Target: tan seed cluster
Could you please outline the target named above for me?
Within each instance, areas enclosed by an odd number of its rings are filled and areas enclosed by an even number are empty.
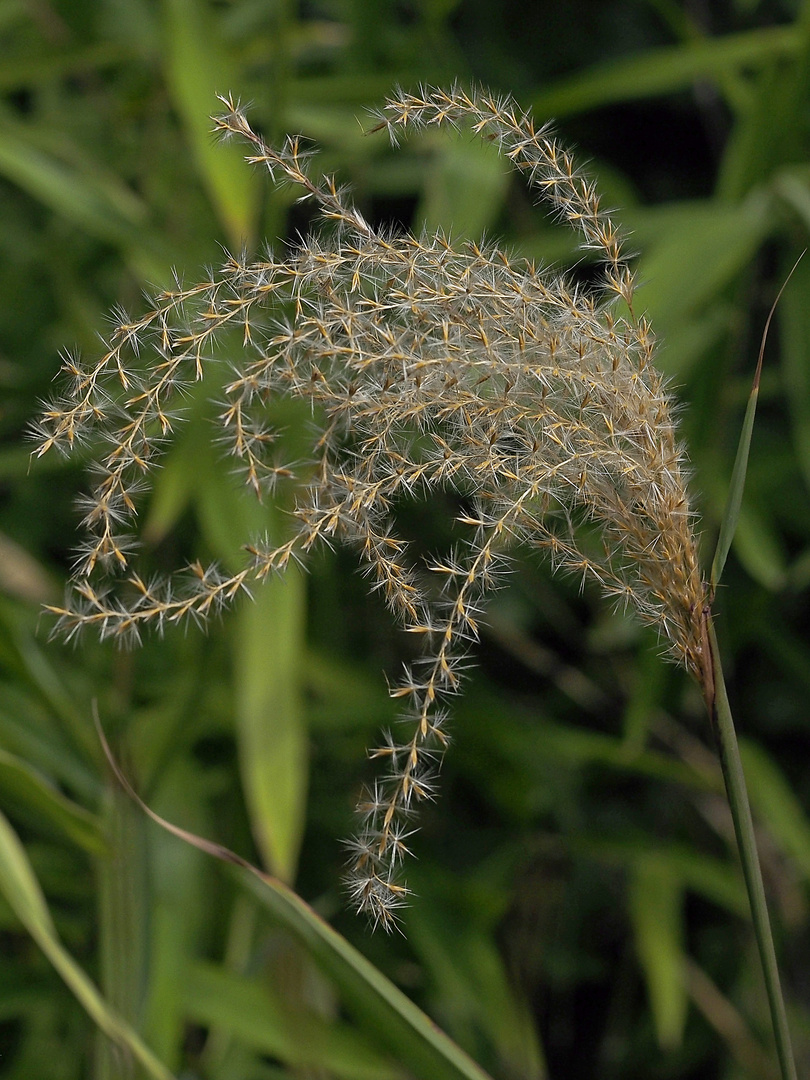
[[[37,454],[90,442],[97,450],[95,486],[85,505],[86,538],[58,628],[69,637],[90,626],[104,637],[136,638],[142,627],[205,619],[255,582],[301,558],[319,541],[352,543],[398,621],[424,641],[423,658],[392,691],[404,705],[403,737],[389,735],[372,755],[385,762],[385,774],[361,800],[361,828],[352,843],[349,885],[354,903],[376,923],[390,928],[408,891],[399,878],[416,807],[434,794],[438,764],[447,745],[445,699],[457,691],[485,596],[498,582],[516,545],[542,548],[556,567],[598,583],[603,592],[658,629],[670,655],[697,675],[701,665],[700,613],[704,602],[694,531],[670,397],[652,362],[653,340],[647,323],[633,314],[633,282],[612,220],[565,150],[509,99],[457,88],[392,96],[377,118],[394,140],[414,127],[458,126],[492,142],[605,265],[598,297],[507,255],[495,245],[452,245],[444,235],[392,236],[370,227],[330,177],[311,179],[306,154],[295,137],[276,150],[253,131],[238,103],[228,99],[215,127],[252,145],[249,161],[264,165],[276,181],[296,185],[329,225],[323,236],[311,235],[289,258],[231,259],[205,282],[163,293],[134,321],[122,313],[100,360],[65,359],[66,391],[39,420]],[[196,564],[176,581],[146,582],[133,567],[130,536],[141,492],[179,420],[182,389],[215,362],[230,364],[217,432],[258,498],[268,496],[280,480],[299,483],[293,530],[281,545],[253,540],[244,567],[234,575]],[[395,528],[394,509],[402,497],[450,487],[464,495],[466,541],[450,555],[417,566]],[[283,396],[306,399],[321,425],[303,471],[279,459],[267,404]],[[227,354],[234,326],[242,332],[239,355]]]

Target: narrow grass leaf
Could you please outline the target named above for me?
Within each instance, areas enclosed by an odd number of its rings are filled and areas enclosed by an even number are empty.
[[[262,903],[265,908],[295,934],[321,969],[334,980],[348,1009],[365,1030],[375,1033],[378,1040],[405,1069],[422,1080],[486,1080],[487,1074],[357,950],[336,932],[293,892],[280,884],[250,868],[239,873],[240,880]]]
[[[210,963],[197,962],[189,970],[180,990],[180,1006],[190,1020],[207,1028],[216,1028],[226,1031],[240,1041],[286,1063],[296,1069],[328,1071],[329,1075],[350,1080],[396,1080],[404,1077],[403,1071],[373,1048],[343,1021],[291,1007],[283,992],[269,982],[265,984]]]
[[[109,176],[94,162],[82,162],[58,157],[46,147],[56,139],[52,133],[36,131],[0,112],[0,173],[38,200],[91,234],[114,244],[127,247],[142,238],[146,212],[140,200],[119,181]]]
[[[722,201],[735,202],[773,173],[775,165],[781,164],[785,155],[784,148],[794,143],[797,138],[795,97],[803,100],[806,93],[803,62],[780,65],[768,65],[753,73],[747,84],[747,93],[742,96],[724,145],[715,185],[715,194]]]
[[[719,584],[736,529],[740,513],[758,397],[762,356],[761,354],[745,414],[730,483],[726,506],[721,522],[717,545],[710,572],[710,584],[714,590]]]
[[[59,940],[45,900],[22,845],[5,817],[0,813],[0,889],[17,916],[90,1017],[107,1037],[129,1052],[139,1063],[148,1075],[156,1080],[172,1080],[172,1075],[142,1041],[134,1030],[117,1016],[105,1001],[94,984],[64,948]]]
[[[810,367],[808,363],[808,342],[810,338],[810,261],[804,261],[796,270],[796,286],[786,292],[779,307],[779,328],[781,373],[785,388],[785,398],[790,414],[793,442],[806,487],[810,487]],[[810,230],[810,178],[802,187],[805,203],[805,226]]]
[[[606,863],[626,868],[632,873],[638,865],[655,865],[666,878],[679,881],[681,887],[689,890],[736,915],[744,918],[749,910],[745,890],[736,866],[727,861],[698,854],[686,845],[663,845],[658,837],[637,837],[630,841],[578,839],[571,841],[572,850],[583,856]]]
[[[330,926],[290,888],[277,879],[263,873],[229,849],[175,826],[155,813],[139,798],[115,762],[98,721],[97,729],[109,762],[119,781],[153,821],[182,840],[235,867],[238,880],[304,947],[315,962],[335,983],[347,1008],[365,1030],[375,1034],[376,1042],[416,1078],[423,1080],[491,1080],[483,1070],[356,949]]]
[[[711,588],[715,590],[721,579],[726,560],[734,535],[739,517],[748,465],[748,460],[755,417],[765,348],[769,327],[778,303],[802,256],[800,256],[780,289],[772,306],[765,324],[752,388],[743,422],[739,443],[732,474],[726,508],[721,523],[717,545],[710,573]]]
[[[810,229],[810,169],[807,165],[785,167],[776,174],[773,183],[773,190],[802,220],[806,228]]]
[[[44,53],[30,54],[17,58],[6,55],[0,70],[0,91],[7,93],[19,90],[20,86],[30,87],[46,83],[54,84],[61,80],[74,76],[84,78],[105,68],[117,66],[128,59],[128,52],[122,44],[108,40],[75,48],[64,48]]]
[[[27,685],[45,707],[49,720],[53,722],[47,740],[52,741],[55,730],[62,738],[70,756],[62,752],[64,763],[58,761],[46,770],[57,779],[69,779],[72,784],[91,795],[98,794],[98,783],[94,768],[98,759],[98,750],[84,717],[51,659],[36,640],[33,634],[19,619],[15,619],[11,609],[4,612],[0,606],[0,655],[15,671],[19,679]],[[45,746],[44,750],[49,757],[53,748]],[[77,773],[80,769],[82,773],[80,780]]]
[[[740,753],[748,783],[751,802],[759,818],[784,852],[790,857],[799,869],[805,881],[810,882],[810,821],[801,804],[792,791],[784,775],[763,748],[748,740],[740,742]]]
[[[489,930],[460,919],[454,923],[455,910],[437,904],[434,896],[414,906],[408,920],[408,935],[424,966],[438,999],[444,1002],[449,1029],[461,1043],[479,1056],[488,1053],[494,1071],[521,1077],[525,1080],[546,1080],[548,1075],[534,1020],[525,1000],[516,994],[493,935]]]
[[[39,821],[48,823],[88,853],[97,855],[106,851],[106,845],[99,821],[95,815],[60,792],[45,775],[20,757],[0,749],[0,791],[5,799],[36,815]]]
[[[393,723],[396,715],[396,704],[386,692],[386,688],[373,678],[359,663],[337,658],[326,652],[310,648],[307,652],[306,686],[308,694],[307,711],[310,726],[324,732],[362,730],[376,731],[381,722]]]
[[[639,648],[633,685],[626,704],[622,723],[623,729],[622,743],[628,752],[635,752],[640,755],[644,753],[651,726],[665,696],[667,669],[660,662],[660,651],[655,640],[649,640]]]
[[[668,865],[661,865],[654,855],[637,862],[630,883],[630,912],[639,960],[643,969],[659,1044],[665,1049],[673,1049],[681,1044],[688,1004],[683,945],[683,885]]]
[[[768,514],[767,508],[747,499],[740,509],[733,540],[736,557],[753,580],[770,590],[775,591],[784,587],[788,576],[788,565],[783,545],[774,525],[773,517]]]
[[[229,70],[230,65],[213,12],[197,0],[164,0],[167,76],[179,114],[182,118],[203,181],[230,242],[238,250],[245,244],[250,245],[255,231],[258,189],[255,177],[244,166],[243,157],[235,148],[218,146],[211,137],[212,122],[209,116],[217,95],[233,83]]]
[[[190,428],[166,456],[156,482],[144,525],[144,539],[154,545],[165,537],[183,516],[197,488],[202,469],[197,455],[201,448],[201,441],[197,436],[196,427]]]
[[[41,561],[4,533],[0,531],[0,593],[37,605],[54,601],[57,591],[55,581]]]
[[[181,1069],[187,1020],[182,1004],[183,990],[189,979],[189,967],[196,955],[205,950],[208,941],[202,940],[210,917],[199,900],[206,892],[208,866],[197,850],[187,846],[179,847],[170,836],[162,832],[150,836],[148,844],[148,890],[143,894],[148,907],[144,932],[148,945],[149,975],[143,1013],[143,1029],[153,1047],[173,1068]],[[202,828],[207,820],[207,787],[202,767],[187,756],[177,754],[168,764],[161,777],[157,797],[163,812],[173,816],[180,813]],[[140,810],[130,801],[130,810],[138,815],[143,826],[152,833]]]
[[[294,879],[305,822],[308,775],[308,737],[301,693],[301,678],[305,636],[305,587],[303,575],[292,566],[283,577],[274,577],[253,590],[253,602],[241,605],[234,637],[234,691],[241,773],[253,833],[265,867],[288,884]]]
[[[416,216],[430,232],[442,229],[453,236],[460,236],[476,240],[492,227],[500,211],[510,179],[494,147],[471,140],[442,141],[442,149],[433,162]]]
[[[669,755],[650,749],[639,750],[623,738],[617,738],[600,732],[586,731],[545,720],[536,731],[498,731],[499,748],[505,759],[527,769],[535,760],[547,760],[550,754],[567,765],[593,763],[633,774],[680,784],[690,789],[707,790],[720,790],[719,778],[716,784],[689,765],[675,760]]]
[[[97,861],[95,874],[96,926],[99,980],[105,999],[123,1020],[140,1028],[156,1055],[168,1066],[171,1062],[140,1019],[144,988],[151,988],[152,980],[147,945],[149,924],[160,901],[151,902],[148,880],[145,835],[147,827],[142,815],[116,784],[107,778],[107,784],[101,804],[109,850],[106,857]],[[99,1039],[96,1048],[94,1080],[119,1080],[121,1069],[120,1050],[106,1039]]]
[[[720,75],[735,74],[751,66],[769,63],[776,59],[797,55],[804,45],[799,28],[787,26],[754,30],[657,49],[647,49],[643,53],[596,65],[582,73],[558,83],[534,98],[531,106],[538,115],[561,117],[618,102],[677,92],[691,87],[697,79],[719,79]]]
[[[764,1080],[777,1080],[777,1075],[769,1054],[758,1037],[752,1031],[747,1021],[728,997],[721,991],[703,968],[687,957],[688,986],[691,998],[708,1023],[715,1029],[743,1070],[742,1074]]]
[[[379,152],[372,139],[367,139],[362,125],[358,119],[358,112],[372,97],[366,98],[361,94],[349,104],[339,96],[329,94],[308,104],[303,87],[296,87],[285,107],[285,117],[288,126],[327,149],[334,147],[339,148],[341,154],[354,160],[371,158]]]
[[[675,359],[683,356],[696,357],[695,343],[689,340],[690,327],[707,313],[708,327],[713,325],[713,310],[717,307],[721,290],[747,266],[771,225],[770,200],[760,192],[754,192],[748,199],[735,205],[722,205],[712,200],[698,200],[668,208],[662,213],[648,216],[637,233],[644,247],[640,275],[644,283],[638,295],[665,346],[661,352],[661,362],[667,371],[682,373],[686,364]],[[707,326],[700,326],[704,334]]]

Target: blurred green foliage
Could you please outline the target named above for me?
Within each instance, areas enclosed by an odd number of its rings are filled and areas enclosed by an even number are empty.
[[[75,537],[81,471],[49,457],[31,464],[24,434],[67,346],[93,353],[111,307],[139,308],[143,289],[195,276],[226,249],[294,241],[307,216],[208,133],[217,91],[238,94],[270,137],[297,130],[321,145],[320,166],[351,182],[359,205],[373,221],[503,237],[516,251],[588,274],[563,231],[540,215],[517,180],[478,145],[426,136],[393,153],[382,139],[363,136],[363,115],[394,84],[476,79],[531,106],[540,121],[555,115],[635,239],[645,286],[639,295],[662,342],[658,360],[678,386],[709,558],[720,519],[764,319],[810,228],[810,4],[805,0],[490,2],[478,0],[0,0],[0,807],[0,1078],[179,1076],[201,1078],[475,1076],[474,1065],[444,1049],[420,1058],[420,1021],[397,999],[358,991],[358,949],[495,1078],[759,1078],[773,1075],[767,1012],[722,783],[696,689],[661,661],[650,635],[527,558],[492,605],[466,693],[457,703],[440,799],[424,820],[402,938],[373,937],[342,908],[340,838],[347,835],[368,747],[394,712],[382,674],[396,673],[409,650],[342,550],[328,553],[203,633],[170,633],[129,654],[84,639],[79,649],[48,642],[41,604],[59,598]],[[767,354],[743,513],[717,609],[777,937],[800,1071],[810,1059],[810,772],[808,590],[810,583],[810,260],[804,260],[781,301]],[[209,441],[208,388],[188,402],[189,421],[168,456],[142,528],[148,558],[167,567],[198,553],[229,561],[257,523]],[[246,856],[289,883],[346,937],[312,937],[313,920],[154,826],[109,777],[91,720],[94,702],[127,774],[155,811]],[[440,500],[406,511],[411,534],[441,547],[454,509]],[[307,418],[289,415],[291,442]]]

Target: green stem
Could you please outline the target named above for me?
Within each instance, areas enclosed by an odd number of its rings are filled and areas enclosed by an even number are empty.
[[[723,774],[734,825],[764,977],[782,1080],[798,1080],[796,1072],[763,884],[749,802],[736,735],[725,686],[717,641],[710,615],[705,613],[706,629],[711,653],[713,686],[707,693],[707,702],[718,743]]]

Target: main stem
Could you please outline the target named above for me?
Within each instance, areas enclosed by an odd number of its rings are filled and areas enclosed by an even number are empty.
[[[723,774],[737,841],[767,993],[782,1080],[797,1080],[797,1076],[781,987],[750,808],[737,739],[723,676],[717,641],[709,610],[704,613],[704,639],[710,655],[704,685],[707,706],[716,735]]]

